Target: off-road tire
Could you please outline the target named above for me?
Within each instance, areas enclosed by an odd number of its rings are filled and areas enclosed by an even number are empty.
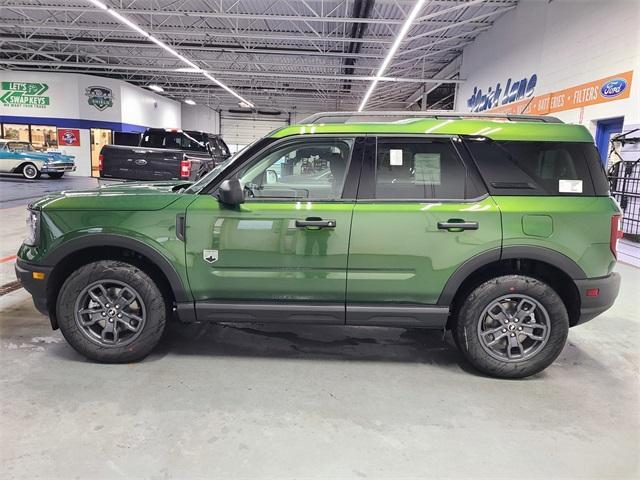
[[[538,373],[550,365],[559,355],[563,349],[567,339],[569,324],[568,314],[562,299],[549,285],[538,279],[521,275],[505,275],[489,280],[477,286],[463,302],[458,312],[453,329],[456,343],[464,356],[475,368],[488,375],[503,378],[522,378]],[[495,358],[485,350],[478,329],[478,325],[486,308],[498,299],[511,295],[521,295],[529,297],[536,301],[547,311],[550,330],[546,342],[531,358],[507,361]]]
[[[73,272],[65,281],[58,295],[56,308],[58,323],[62,333],[69,344],[77,351],[88,358],[103,363],[126,363],[138,361],[147,356],[161,339],[170,311],[161,291],[151,277],[137,267],[122,261],[110,260],[102,260],[85,265]],[[126,345],[103,346],[89,339],[76,320],[76,304],[82,291],[89,285],[102,281],[111,281],[120,282],[135,289],[144,304],[145,312],[145,322],[138,336]]]

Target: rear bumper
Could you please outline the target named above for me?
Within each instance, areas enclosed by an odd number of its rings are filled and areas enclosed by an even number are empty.
[[[21,284],[32,296],[34,304],[38,311],[49,317],[49,310],[47,304],[47,283],[53,267],[45,267],[27,262],[17,258],[15,266],[16,277]],[[44,279],[38,280],[33,278],[33,272],[44,273]]]
[[[619,293],[621,277],[618,273],[613,273],[605,277],[595,278],[591,279],[575,280],[581,299],[580,317],[577,324],[582,324],[594,318],[610,308],[615,301]],[[587,292],[595,293],[596,288],[598,293],[596,296],[587,295]]]

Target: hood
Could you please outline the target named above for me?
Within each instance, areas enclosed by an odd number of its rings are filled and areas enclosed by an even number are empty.
[[[60,162],[73,162],[75,156],[67,155],[57,151],[49,151],[42,154],[45,158],[46,156],[46,161],[53,162],[53,163]]]
[[[175,201],[181,196],[181,192],[175,192],[176,187],[190,185],[192,182],[177,181],[171,182],[118,183],[107,185],[102,185],[95,189],[64,191],[46,196],[32,203],[29,208],[49,210],[101,210],[124,211],[147,211],[163,209]]]

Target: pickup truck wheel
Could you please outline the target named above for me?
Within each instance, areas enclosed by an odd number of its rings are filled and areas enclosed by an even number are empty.
[[[63,177],[64,173],[65,172],[52,172],[54,173],[49,173],[47,174],[50,178],[55,179],[59,179]]]
[[[22,174],[24,178],[31,180],[36,179],[40,177],[41,173],[34,164],[30,163],[26,163],[22,168]]]
[[[93,360],[106,363],[123,363],[137,361],[147,356],[156,345],[162,336],[168,314],[168,309],[162,293],[152,279],[139,268],[121,261],[105,260],[88,264],[73,272],[62,286],[57,301],[57,315],[60,328],[66,340],[80,353]]]
[[[483,373],[502,378],[521,378],[538,373],[551,364],[561,352],[566,342],[569,325],[568,314],[563,302],[559,296],[550,286],[535,278],[519,275],[508,275],[495,278],[478,286],[463,303],[459,311],[454,331],[457,345],[470,363]]]

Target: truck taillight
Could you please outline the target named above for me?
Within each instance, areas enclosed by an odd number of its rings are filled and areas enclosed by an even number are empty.
[[[611,217],[610,250],[617,259],[617,244],[619,239],[623,237],[623,232],[620,228],[621,215],[617,214]]]
[[[103,154],[99,154],[99,163],[98,167],[100,173],[101,172],[103,171],[103,164],[104,158]]]
[[[182,160],[180,166],[180,172],[181,178],[185,178],[187,179],[190,177],[191,173],[191,161],[189,160]]]

